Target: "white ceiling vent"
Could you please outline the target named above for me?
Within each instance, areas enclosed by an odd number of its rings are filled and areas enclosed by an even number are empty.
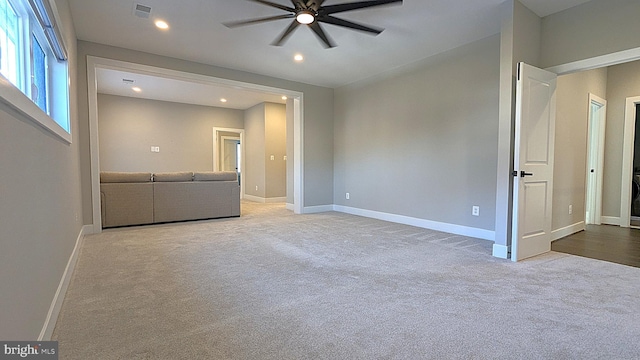
[[[149,18],[151,13],[152,8],[149,6],[137,3],[134,3],[134,7],[133,11],[135,16],[142,18]]]

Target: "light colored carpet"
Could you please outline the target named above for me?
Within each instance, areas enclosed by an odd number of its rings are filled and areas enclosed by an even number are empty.
[[[553,252],[518,264],[492,257],[489,242],[339,213],[293,215],[281,205],[244,203],[242,218],[110,230],[86,238],[53,336],[60,344],[60,359],[638,359],[640,355],[640,269]]]

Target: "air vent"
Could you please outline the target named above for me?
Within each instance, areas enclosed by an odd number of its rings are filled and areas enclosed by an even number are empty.
[[[151,13],[152,8],[149,6],[137,3],[135,3],[134,6],[134,15],[141,18],[149,18]]]

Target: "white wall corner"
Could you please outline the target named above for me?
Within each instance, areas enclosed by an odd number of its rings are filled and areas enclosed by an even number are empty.
[[[492,255],[495,257],[503,259],[508,259],[509,257],[509,247],[504,245],[497,244],[493,244],[493,251]]]
[[[580,221],[580,222],[558,229],[552,231],[551,236],[551,241],[554,241],[579,232],[585,230],[585,226],[586,226],[584,221]]]
[[[291,203],[286,203],[286,205],[285,205],[287,210],[294,211],[295,209],[295,205]]]
[[[76,265],[80,249],[83,243],[85,236],[93,233],[93,225],[84,225],[81,230],[78,236],[73,250],[70,256],[56,292],[54,296],[48,313],[37,341],[49,341],[52,336],[66,293]]]

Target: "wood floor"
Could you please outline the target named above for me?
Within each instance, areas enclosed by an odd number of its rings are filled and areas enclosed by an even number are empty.
[[[616,226],[600,225],[602,226],[588,225],[586,230],[569,236],[553,242],[552,249],[554,251],[607,261],[635,267],[640,267],[640,229],[624,228]]]

